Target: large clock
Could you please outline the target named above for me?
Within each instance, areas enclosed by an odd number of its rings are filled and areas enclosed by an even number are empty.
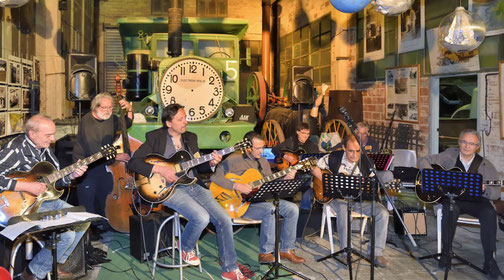
[[[223,100],[224,94],[224,85],[221,77],[215,68],[208,63],[200,59],[194,58],[186,58],[176,62],[166,69],[162,77],[160,85],[160,97],[163,107],[176,103],[183,105],[186,113],[188,122],[197,122],[205,120],[213,116],[218,110]]]

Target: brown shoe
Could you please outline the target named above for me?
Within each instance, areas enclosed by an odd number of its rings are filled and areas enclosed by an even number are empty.
[[[297,256],[294,254],[293,250],[289,250],[286,252],[280,252],[280,258],[282,259],[286,259],[290,261],[290,262],[297,263],[304,263],[305,261],[305,259]]]
[[[21,276],[21,280],[38,280],[38,279],[35,275],[28,273],[27,269],[26,268],[22,271]]]
[[[390,261],[388,261],[385,257],[381,256],[379,256],[375,258],[375,264],[377,267],[384,268],[388,267],[390,265]]]
[[[61,269],[59,265],[58,266],[57,271],[58,275],[58,279],[71,279],[73,276],[72,272],[66,271]]]
[[[272,253],[267,253],[261,254],[260,252],[258,259],[259,263],[271,263],[275,261],[275,258]]]

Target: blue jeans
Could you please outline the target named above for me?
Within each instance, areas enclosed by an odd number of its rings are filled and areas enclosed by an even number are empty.
[[[272,202],[257,202],[255,203],[251,203],[243,217],[262,221],[260,233],[260,252],[261,254],[274,252],[275,230],[275,222],[274,207]],[[283,252],[294,249],[298,217],[299,215],[299,209],[296,204],[284,200],[280,200],[279,213],[283,218],[282,226],[280,251]]]
[[[224,209],[213,197],[211,192],[197,184],[188,186],[186,185],[178,185],[173,195],[166,201],[162,204],[178,212],[189,220],[182,234],[181,248],[185,251],[190,251],[194,249],[200,237],[202,232],[210,221],[215,225],[220,257],[222,262],[222,270],[226,272],[232,271],[238,268],[237,263],[237,257],[234,244],[232,225],[230,217]]]
[[[386,243],[389,215],[388,211],[381,203],[375,203],[375,239],[375,256],[382,256]],[[341,250],[347,246],[347,202],[341,199],[335,199],[330,202],[330,205],[337,214],[337,229]],[[371,217],[371,202],[357,202],[353,204],[353,211]],[[369,243],[368,249],[368,253],[370,253],[371,249],[370,247],[371,243]]]
[[[59,264],[65,263],[68,258],[75,248],[86,231],[89,225],[89,223],[83,226],[79,231],[68,231],[60,234],[57,244],[57,260]],[[36,254],[29,264],[29,268],[36,277],[40,279],[45,278],[52,268],[52,252],[47,247],[48,244]],[[38,211],[41,212],[73,207],[71,205],[62,200],[44,201]]]

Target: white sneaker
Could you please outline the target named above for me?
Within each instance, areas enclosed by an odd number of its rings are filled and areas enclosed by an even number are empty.
[[[192,250],[189,252],[182,250],[182,257],[184,262],[188,264],[193,266],[197,266],[200,265],[200,260],[197,255],[196,255],[194,250]]]

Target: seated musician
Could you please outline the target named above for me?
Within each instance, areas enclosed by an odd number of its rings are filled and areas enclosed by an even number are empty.
[[[353,135],[345,138],[342,142],[342,146],[343,150],[335,151],[330,154],[323,157],[317,163],[317,167],[313,169],[312,174],[322,181],[322,170],[326,169],[335,174],[371,176],[367,163],[363,160],[361,166],[359,163],[361,156],[361,150],[358,142]],[[375,229],[376,246],[375,251],[375,264],[379,267],[387,267],[390,263],[383,255],[386,243],[389,214],[385,206],[379,203],[375,203],[375,220],[376,224]],[[329,204],[337,214],[337,228],[341,250],[347,246],[347,216],[347,203],[342,199],[333,199]],[[356,202],[354,211],[371,217],[371,202]],[[370,254],[371,247],[369,243],[368,252]]]
[[[53,121],[48,117],[40,114],[33,116],[27,120],[24,126],[25,133],[18,136],[6,144],[0,152],[0,191],[23,191],[35,196],[38,196],[46,191],[46,184],[41,182],[18,181],[14,179],[8,178],[10,173],[16,171],[29,171],[36,164],[43,161],[50,162],[57,170],[60,167],[57,159],[50,147],[51,142],[55,140],[56,127]],[[27,280],[36,279],[43,279],[52,270],[52,254],[50,250],[45,247],[38,252],[22,272],[22,278]],[[57,259],[58,263],[63,264],[73,251],[86,231],[88,224],[79,231],[68,231],[59,235],[57,246]],[[41,212],[72,207],[71,205],[60,199],[43,201],[37,212]],[[70,181],[78,177],[82,176],[87,169],[87,166],[82,166],[71,174],[58,181],[56,185],[69,185]],[[58,277],[63,278],[71,278],[73,273],[65,271],[58,268]]]
[[[210,177],[211,181],[223,188],[236,190],[242,193],[248,194],[252,191],[252,187],[248,184],[233,182],[224,176],[229,173],[240,175],[249,169],[257,169],[264,177],[272,174],[269,163],[265,158],[261,157],[265,143],[264,139],[260,134],[253,132],[249,132],[244,137],[252,141],[252,148],[245,154],[234,153],[224,160],[217,168],[215,174]],[[260,241],[260,250],[258,259],[260,263],[273,263],[275,259],[273,254],[275,237],[275,224],[274,207],[272,202],[252,202],[242,218],[247,218],[261,220]],[[294,263],[304,263],[304,259],[295,255],[293,250],[295,245],[296,229],[299,214],[299,210],[296,204],[284,200],[280,200],[279,214],[283,217],[281,236],[280,255],[281,259],[286,259]],[[295,170],[285,175],[284,179],[293,179],[295,175]]]
[[[460,214],[468,214],[478,218],[481,226],[480,233],[484,256],[484,269],[490,277],[495,278],[503,276],[495,260],[493,255],[496,250],[496,243],[497,221],[495,208],[490,201],[499,198],[501,191],[500,186],[483,185],[484,192],[483,197],[487,199],[483,201],[473,201],[455,200],[453,207],[452,218],[451,222],[446,220],[449,215],[449,199],[443,199],[442,239],[443,252],[451,250],[451,246],[456,229],[456,222]],[[494,180],[499,178],[497,170],[491,162],[476,153],[480,146],[480,135],[476,130],[470,129],[466,129],[461,132],[459,136],[458,148],[450,148],[439,154],[423,157],[418,160],[418,166],[420,169],[431,168],[431,164],[437,164],[448,169],[457,167],[465,172],[482,174],[484,180]],[[446,267],[448,261],[447,257],[440,258],[439,265],[442,268]],[[448,236],[448,226],[451,225],[451,236]]]
[[[175,210],[189,220],[182,234],[182,242],[181,247],[183,259],[185,263],[196,266],[200,264],[200,260],[194,250],[199,237],[209,222],[213,223],[216,229],[220,257],[222,264],[222,279],[248,279],[241,272],[237,264],[237,257],[234,246],[232,226],[230,217],[214,198],[209,190],[203,187],[203,183],[199,180],[194,185],[177,185],[172,196],[163,202],[164,205]],[[196,134],[186,131],[187,123],[184,107],[178,104],[170,104],[163,109],[162,116],[163,127],[146,134],[146,140],[138,149],[128,163],[129,168],[133,171],[147,177],[157,173],[164,177],[167,182],[175,182],[178,178],[175,171],[167,166],[149,164],[144,161],[150,154],[155,153],[168,158],[180,150],[186,150],[196,157],[200,156]],[[189,175],[198,179],[198,172],[208,172],[221,161],[222,156],[216,152],[212,153],[213,160],[190,170]]]
[[[359,122],[356,124],[357,128],[355,131],[355,133],[359,138],[361,145],[365,149],[367,153],[377,153],[380,151],[379,146],[376,140],[368,135],[368,125],[363,122]],[[343,143],[339,143],[335,148],[337,150],[341,148]]]
[[[278,158],[283,158],[289,162],[293,161],[292,160],[292,155],[288,154],[284,154],[284,151],[289,150],[287,151],[296,152],[301,149],[306,153],[311,154],[319,152],[316,144],[309,140],[310,133],[310,129],[308,123],[299,123],[296,127],[296,135],[286,139],[285,141],[272,148],[272,153]],[[309,180],[303,189],[300,190],[303,191],[301,200],[300,209],[307,210],[311,209],[311,191],[310,187],[311,179],[311,175],[308,174]],[[300,172],[296,176],[296,178],[306,176],[306,175]],[[301,159],[298,156],[297,160]]]

